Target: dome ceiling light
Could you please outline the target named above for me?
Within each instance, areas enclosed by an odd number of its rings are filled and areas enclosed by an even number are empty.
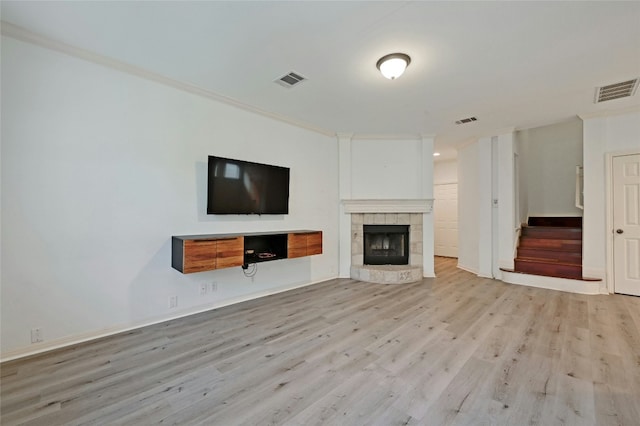
[[[384,56],[378,60],[376,66],[380,71],[385,78],[393,80],[397,78],[402,75],[407,67],[411,63],[411,58],[407,55],[403,53],[393,53]]]

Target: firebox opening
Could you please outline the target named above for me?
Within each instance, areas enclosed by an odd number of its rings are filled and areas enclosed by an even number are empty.
[[[364,261],[364,265],[409,265],[409,225],[363,225]]]

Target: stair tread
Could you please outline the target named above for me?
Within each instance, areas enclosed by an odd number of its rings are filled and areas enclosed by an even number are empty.
[[[557,244],[561,243],[569,245],[573,245],[575,246],[582,245],[582,239],[573,239],[551,238],[544,238],[525,236],[521,236],[520,239],[521,242],[530,243],[537,244],[535,243],[542,244]]]
[[[568,226],[549,226],[531,225],[523,224],[522,226],[523,230],[524,228],[537,230],[552,231],[563,231],[582,232],[582,228],[580,227]]]
[[[574,263],[561,260],[557,260],[545,258],[523,257],[520,256],[514,259],[518,261],[530,263],[539,263],[553,265],[576,266],[580,266],[581,268],[582,263],[582,259],[578,262]]]
[[[521,237],[521,242],[532,244],[554,244],[563,243],[568,245],[577,246],[582,246],[582,240],[571,240],[555,239],[541,238]]]
[[[521,238],[555,239],[569,240],[574,241],[582,241],[582,232],[571,232],[545,231],[537,231],[523,230],[521,233]]]
[[[602,279],[600,278],[584,277],[584,276],[577,278],[579,277],[572,277],[554,276],[537,273],[518,271],[514,269],[506,268],[502,268],[502,267],[499,269],[505,272],[522,274],[527,275],[545,276],[551,278],[560,278],[577,280],[584,281],[602,281]]]
[[[545,241],[540,242],[538,241],[525,240],[524,243],[526,244],[521,244],[517,247],[522,247],[528,250],[535,250],[546,251],[544,250],[553,251],[558,251],[559,248],[562,248],[561,243],[554,242],[552,243]],[[569,243],[565,244],[565,248],[577,249],[582,247],[582,243]],[[546,246],[543,244],[552,244]]]
[[[568,250],[552,249],[534,247],[519,246],[517,250],[517,258],[528,258],[549,259],[553,260],[562,259],[582,261],[582,254],[581,250]]]
[[[520,246],[519,246],[517,251],[521,251],[541,255],[545,255],[547,252],[550,256],[555,254],[560,255],[576,256],[581,256],[581,251],[564,250],[552,247],[547,248],[545,247]],[[571,249],[575,249],[575,247],[571,247]]]

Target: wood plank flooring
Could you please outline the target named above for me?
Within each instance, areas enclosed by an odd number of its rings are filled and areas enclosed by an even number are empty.
[[[640,425],[640,298],[619,295],[588,296],[507,284],[478,277],[456,268],[454,259],[436,258],[436,278],[409,285],[382,285],[339,279],[165,323],[1,365],[0,424],[6,425],[301,425]]]

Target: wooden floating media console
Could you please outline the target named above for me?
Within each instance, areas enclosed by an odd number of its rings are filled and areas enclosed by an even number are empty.
[[[248,264],[281,259],[294,258],[322,254],[322,231],[301,230],[295,231],[242,234],[220,234],[172,236],[172,267],[185,274],[246,265]]]

